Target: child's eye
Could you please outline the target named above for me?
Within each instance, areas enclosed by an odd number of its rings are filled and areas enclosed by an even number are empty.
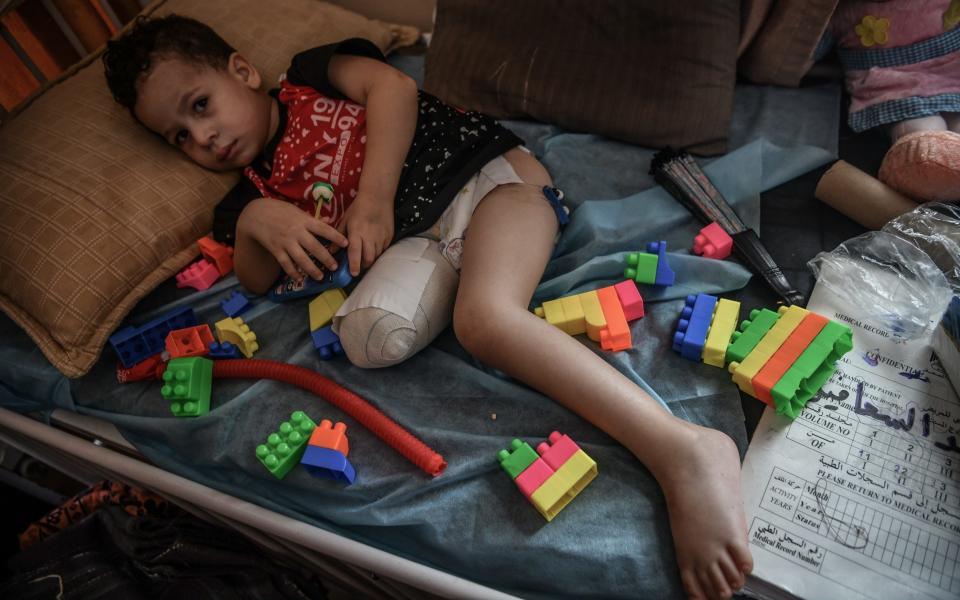
[[[208,99],[206,97],[202,97],[194,102],[193,107],[194,111],[199,113],[204,111],[207,106]]]
[[[181,129],[175,134],[174,141],[175,145],[180,145],[186,142],[189,134],[187,130]]]

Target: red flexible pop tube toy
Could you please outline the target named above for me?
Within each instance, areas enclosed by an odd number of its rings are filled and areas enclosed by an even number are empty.
[[[214,360],[213,378],[228,379],[268,379],[286,382],[311,392],[329,401],[362,424],[405,457],[430,475],[437,476],[445,470],[447,464],[443,457],[361,397],[318,373],[302,367],[274,361],[258,359]]]

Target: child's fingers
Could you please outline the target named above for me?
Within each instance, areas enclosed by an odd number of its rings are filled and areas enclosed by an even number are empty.
[[[343,248],[348,246],[348,240],[341,231],[334,228],[323,220],[309,219],[307,228],[310,232],[321,237],[338,246]]]
[[[323,279],[324,273],[311,258],[301,246],[294,244],[287,252],[300,273],[304,273],[317,280]]]
[[[309,233],[305,233],[300,241],[306,252],[325,266],[328,270],[333,271],[338,267],[336,261],[333,257],[320,241],[320,240]]]
[[[358,235],[352,235],[352,242],[347,247],[349,265],[350,274],[355,277],[359,275],[362,260],[363,248],[363,241]]]
[[[376,241],[368,238],[363,240],[363,250],[362,254],[363,256],[362,265],[364,269],[369,268],[375,261],[378,255]]]
[[[295,264],[285,252],[279,255],[275,255],[275,258],[285,274],[293,280],[300,281],[303,276],[298,270]]]

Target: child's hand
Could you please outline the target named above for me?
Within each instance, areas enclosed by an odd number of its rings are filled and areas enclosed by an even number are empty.
[[[391,243],[394,231],[394,215],[392,203],[384,204],[368,197],[358,196],[346,211],[340,225],[340,229],[349,239],[348,256],[350,273],[355,277],[359,274],[361,267],[367,270]]]
[[[334,246],[347,247],[349,242],[341,233],[327,223],[317,219],[290,203],[268,198],[260,198],[250,203],[244,210],[237,225],[238,233],[242,230],[266,249],[276,260],[285,273],[299,282],[305,274],[319,280],[323,278],[324,273],[311,258],[311,255],[332,272],[338,266],[330,252],[316,236],[329,240]]]

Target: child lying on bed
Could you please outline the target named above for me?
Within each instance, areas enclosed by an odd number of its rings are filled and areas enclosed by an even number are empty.
[[[314,259],[330,270],[338,267],[331,251],[346,247],[351,274],[368,270],[349,298],[414,297],[440,325],[408,347],[418,351],[451,320],[460,343],[480,360],[519,379],[580,414],[623,444],[650,470],[665,491],[683,584],[691,597],[731,597],[752,567],[740,494],[739,455],[733,442],[724,434],[681,421],[580,342],[531,313],[527,307],[553,249],[558,229],[557,212],[541,190],[553,183],[543,166],[521,146],[521,140],[494,121],[477,113],[459,111],[418,90],[412,79],[387,65],[378,49],[366,40],[352,39],[297,54],[277,91],[265,92],[257,69],[205,25],[180,16],[141,20],[131,32],[110,43],[103,58],[110,91],[135,119],[205,168],[220,171],[243,169],[245,177],[218,207],[215,227],[226,238],[235,234],[235,271],[242,286],[261,294],[283,273],[295,278],[324,276]],[[386,312],[364,300],[339,322],[341,337],[352,361],[364,364],[363,352],[349,353],[351,330],[376,328]],[[398,278],[391,269],[404,269],[404,261],[432,263]]]

